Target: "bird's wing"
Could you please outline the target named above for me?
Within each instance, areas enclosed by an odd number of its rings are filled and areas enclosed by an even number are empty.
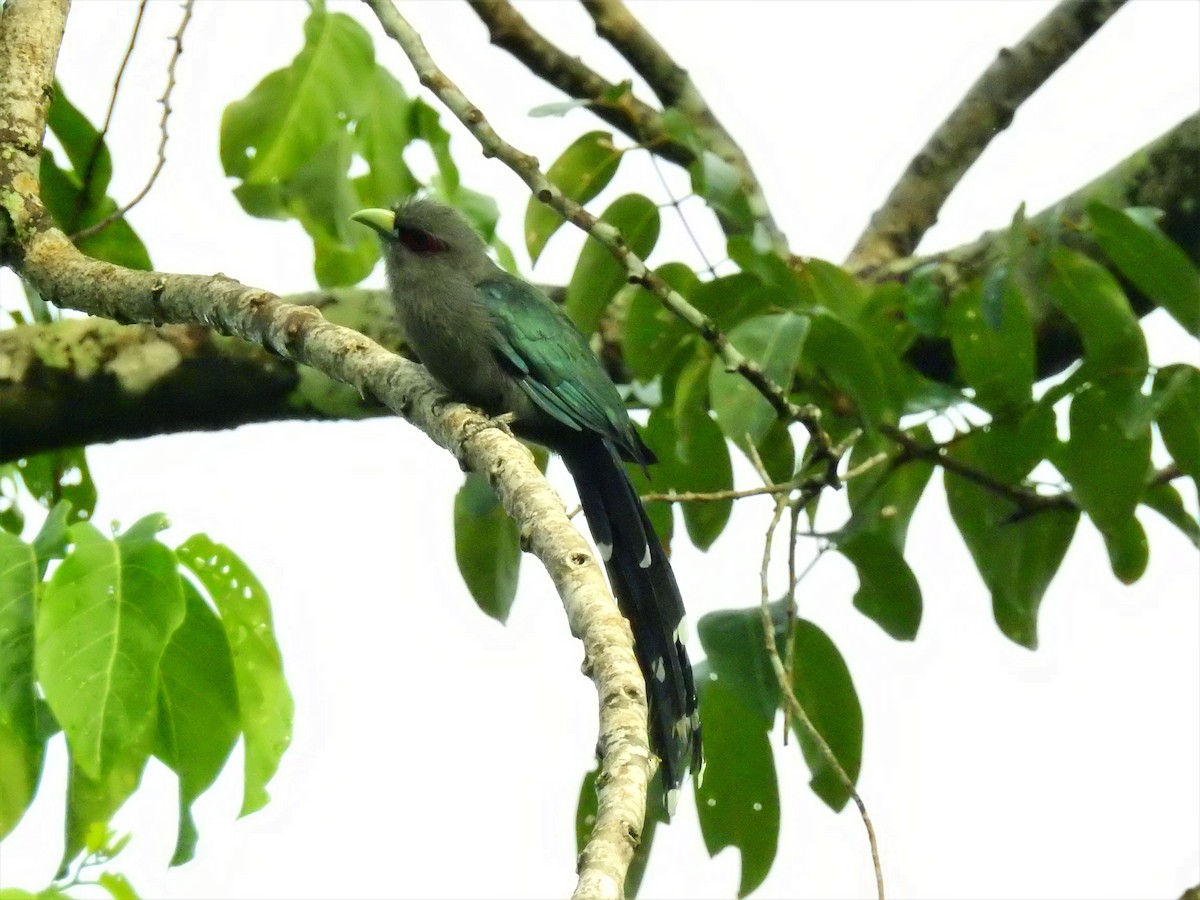
[[[493,322],[495,347],[502,359],[515,370],[523,390],[543,411],[572,430],[594,432],[611,440],[637,458],[643,445],[633,428],[619,394],[582,335],[561,310],[534,287],[510,275],[487,280],[476,285]]]

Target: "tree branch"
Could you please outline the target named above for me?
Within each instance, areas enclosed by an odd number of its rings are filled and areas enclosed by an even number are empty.
[[[1141,317],[1155,308],[1155,302],[1116,272],[1088,232],[1078,227],[1083,221],[1087,204],[1097,200],[1119,208],[1145,206],[1163,210],[1159,228],[1200,266],[1200,140],[1200,113],[1195,113],[1088,184],[1026,220],[1029,234],[1045,239],[1050,236],[1096,260],[1120,280],[1136,313]],[[947,297],[962,285],[978,280],[1007,253],[1008,227],[985,233],[975,241],[931,256],[905,258],[857,275],[871,281],[906,280],[916,271],[931,266]],[[1057,373],[1080,357],[1082,346],[1076,328],[1053,307],[1038,306],[1032,309],[1037,345],[1037,373],[1039,378]],[[922,338],[911,348],[907,360],[927,376],[942,381],[955,380],[953,356],[947,340]]]
[[[972,87],[912,161],[857,242],[847,261],[851,269],[872,268],[911,254],[937,217],[948,196],[995,136],[1008,127],[1020,105],[1052,75],[1124,4],[1125,0],[1063,0],[1014,48],[1005,48]]]
[[[752,215],[762,228],[774,251],[785,260],[791,256],[786,237],[774,219],[759,181],[745,153],[717,118],[688,74],[627,9],[621,0],[582,0],[583,5],[595,22],[597,33],[612,45],[647,82],[665,108],[674,106],[689,119],[709,149],[737,172]]]
[[[491,43],[508,52],[539,78],[575,99],[595,101],[614,92],[617,87],[587,66],[579,57],[570,56],[535,30],[507,0],[467,0],[471,8],[488,29]],[[666,131],[659,111],[637,99],[630,90],[619,103],[593,102],[587,107],[598,117],[661,157],[684,167],[696,159],[691,150],[670,138]]]
[[[543,562],[562,598],[572,632],[584,641],[586,666],[599,692],[601,731],[610,802],[614,787],[639,795],[643,811],[649,771],[646,695],[628,624],[619,613],[588,545],[565,517],[562,502],[545,481],[528,452],[512,436],[474,410],[451,401],[423,368],[391,353],[360,334],[329,322],[315,308],[290,305],[269,293],[226,278],[135,271],[84,257],[50,222],[39,198],[36,169],[54,65],[66,15],[66,0],[9,0],[0,18],[0,245],[1,258],[52,303],[123,322],[207,324],[223,333],[238,336],[317,369],[374,397],[419,427],[472,470],[486,475],[507,513],[517,522],[527,547]],[[623,837],[636,840],[637,829]]]

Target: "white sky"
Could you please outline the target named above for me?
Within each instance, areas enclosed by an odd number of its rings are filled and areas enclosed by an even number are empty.
[[[128,523],[155,509],[171,515],[171,542],[203,530],[240,553],[269,589],[297,710],[295,736],[264,811],[239,822],[240,752],[197,809],[201,838],[195,863],[167,870],[175,833],[173,776],[156,763],[114,824],[135,837],[117,865],[146,897],[559,896],[574,886],[574,803],[595,742],[595,695],[548,578],[531,562],[507,628],[477,613],[453,565],[450,507],[460,476],[455,463],[410,426],[391,420],[352,424],[280,424],[95,447],[89,453],[101,498],[95,521]],[[1173,897],[1200,879],[1200,570],[1194,548],[1150,511],[1143,514],[1153,554],[1143,581],[1124,588],[1110,574],[1099,535],[1084,523],[1042,607],[1040,650],[1033,654],[1004,640],[993,623],[987,595],[946,513],[939,477],[914,516],[908,558],[924,589],[925,617],[915,644],[895,643],[849,605],[856,583],[851,567],[831,553],[802,586],[801,611],[828,631],[847,658],[865,711],[866,742],[860,787],[875,822],[891,897]],[[1003,44],[1017,40],[1051,7],[1046,2],[863,2],[637,3],[635,11],[687,68],[752,160],[795,251],[840,260],[909,158]],[[1194,110],[1200,97],[1200,3],[1135,0],[1018,113],[950,200],[925,249],[950,246],[1006,221],[1021,200],[1037,210],[1099,173]],[[299,49],[303,3],[201,0],[185,42],[165,173],[132,218],[162,270],[225,273],[280,293],[311,288],[311,250],[298,225],[250,220],[238,210],[216,156],[220,111]],[[526,111],[559,96],[486,44],[482,26],[462,3],[405,4],[434,56],[508,139],[549,163],[589,118],[527,119]],[[807,772],[794,743],[778,755],[784,811],[778,859],[758,897],[855,897],[874,893],[866,842],[856,812],[831,813],[806,789]],[[153,165],[164,68],[178,7],[152,3],[111,134],[117,198],[132,197]],[[677,542],[675,566],[691,614],[753,604],[768,502],[739,502],[728,531],[707,555]],[[72,101],[99,121],[136,9],[135,3],[79,0],[72,11],[58,73]],[[674,825],[659,831],[643,897],[733,896],[740,864],[733,850],[708,860],[687,791]],[[36,889],[49,880],[60,852],[65,753],[59,738],[48,760],[42,796],[0,852],[1,883]],[[501,164],[483,160],[458,124],[450,125],[465,184],[494,193],[504,210],[502,234],[519,249],[526,190]],[[574,4],[528,4],[533,23],[616,81],[626,72]],[[1197,361],[1196,344],[1157,313],[1148,323],[1154,362]],[[565,278],[582,239],[564,230],[549,246],[538,279]],[[384,61],[410,86],[412,71],[357,4],[332,4],[367,23]],[[676,220],[666,216],[659,260],[695,258]],[[609,191],[640,190],[665,200],[645,167]],[[555,466],[550,477],[568,495],[569,479]],[[836,527],[840,500],[822,511]]]

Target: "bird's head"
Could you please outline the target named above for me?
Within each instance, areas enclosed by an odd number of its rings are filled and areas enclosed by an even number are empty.
[[[399,204],[394,210],[378,209],[365,209],[352,214],[351,219],[371,227],[379,234],[389,273],[394,281],[406,280],[422,272],[439,275],[450,273],[481,276],[494,265],[488,256],[483,241],[468,222],[456,210],[428,199],[414,199]]]

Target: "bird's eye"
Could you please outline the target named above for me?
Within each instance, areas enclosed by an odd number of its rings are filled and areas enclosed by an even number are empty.
[[[396,226],[396,239],[412,252],[424,254],[442,252],[448,249],[447,244],[426,230],[410,225],[400,224]]]

